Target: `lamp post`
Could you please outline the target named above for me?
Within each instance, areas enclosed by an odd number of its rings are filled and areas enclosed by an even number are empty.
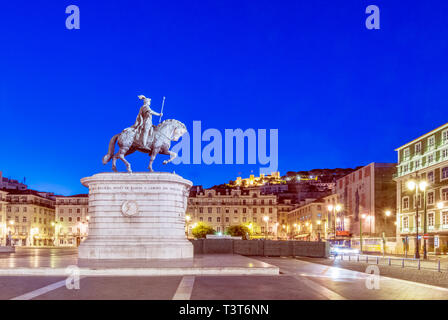
[[[276,221],[275,226],[276,240],[278,240],[278,229],[279,223],[277,222]]]
[[[331,204],[327,206],[327,210],[328,208],[329,212],[332,212],[333,216],[334,235],[333,237],[334,238],[334,242],[336,242],[336,213],[340,211],[341,211],[342,208],[340,204],[332,205]]]
[[[321,237],[320,233],[321,229],[321,220],[318,220],[317,223],[317,227],[318,235],[317,233],[318,241],[319,242],[321,241]]]
[[[418,212],[419,206],[419,189],[424,192],[424,197],[426,197],[426,188],[427,184],[426,181],[422,180],[418,181],[411,180],[407,182],[407,188],[411,191],[415,190],[415,196],[416,218],[416,241],[415,258],[418,259],[420,258],[419,247],[419,230],[418,232],[419,224],[419,210]],[[424,228],[424,232],[426,232],[426,212],[424,212]],[[424,254],[425,256],[426,248],[424,248]],[[425,247],[426,247],[426,238],[425,240]]]
[[[266,223],[265,238],[266,239],[267,239],[268,231],[268,224],[269,218],[268,216],[264,216],[263,219]]]
[[[383,256],[385,256],[386,250],[386,237],[387,219],[390,215],[391,217],[391,212],[390,210],[386,210],[384,216],[384,221],[383,238]]]

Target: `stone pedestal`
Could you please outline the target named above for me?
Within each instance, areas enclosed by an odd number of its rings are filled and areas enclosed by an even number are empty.
[[[83,259],[178,259],[193,258],[193,246],[187,239],[185,235],[185,214],[189,191],[192,183],[176,174],[156,172],[158,173],[102,173],[81,179],[82,185],[89,187],[89,234],[87,238],[78,248],[78,258]]]

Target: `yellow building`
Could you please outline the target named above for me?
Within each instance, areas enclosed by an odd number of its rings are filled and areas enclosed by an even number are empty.
[[[427,245],[428,252],[448,252],[448,123],[447,123],[396,149],[398,157],[397,173],[395,179],[397,186],[397,215],[396,224],[398,239],[398,244],[403,252],[407,251],[411,254],[415,253],[416,245],[417,223],[419,236],[423,235],[425,231],[425,211],[426,213],[426,223]],[[419,244],[420,254],[422,253],[424,241],[420,237]]]
[[[88,236],[88,223],[89,219],[88,208],[88,194],[78,194],[80,195],[68,196],[56,196],[56,203],[55,207],[56,211],[55,228],[55,246],[77,246]]]
[[[40,192],[28,189],[26,190],[3,190],[7,192],[6,199],[6,227],[8,236],[10,236],[13,245],[22,246],[53,246],[54,228],[52,224],[55,217],[54,204],[55,202],[52,193]]]
[[[191,235],[191,231],[196,222],[203,222],[211,226],[219,233],[224,233],[229,226],[244,224],[252,228],[254,237],[262,237],[266,236],[273,238],[277,238],[277,197],[271,194],[267,195],[262,193],[258,190],[222,189],[223,190],[207,189],[191,193],[188,201],[188,205],[186,214],[190,219],[187,224],[188,234]]]
[[[6,245],[7,238],[8,232],[8,228],[6,212],[6,207],[7,203],[6,198],[7,192],[5,191],[0,190],[0,246],[2,245]]]
[[[317,241],[326,239],[327,230],[325,222],[325,217],[326,217],[324,204],[324,200],[315,200],[315,201],[302,205],[295,209],[291,210],[288,214],[288,223],[290,231],[290,238],[307,241]]]

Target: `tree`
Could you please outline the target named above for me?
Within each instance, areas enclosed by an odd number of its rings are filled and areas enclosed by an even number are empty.
[[[201,238],[206,238],[206,235],[209,234],[215,234],[216,231],[210,226],[202,222],[200,222],[192,229],[192,233],[194,237],[198,239]]]
[[[250,234],[251,233],[249,228],[245,225],[234,225],[227,228],[227,234],[237,237],[241,236],[243,240],[248,240],[248,238]]]

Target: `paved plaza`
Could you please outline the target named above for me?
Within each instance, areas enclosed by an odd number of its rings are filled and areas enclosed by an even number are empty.
[[[80,276],[79,289],[66,287],[67,276],[43,275],[26,276],[20,275],[0,276],[0,299],[72,300],[83,299],[115,299],[120,300],[133,299],[150,300],[157,299],[170,300],[174,299],[191,300],[246,300],[250,299],[295,300],[312,300],[405,299],[448,299],[448,289],[419,282],[408,281],[387,276],[379,276],[378,287],[366,285],[366,282],[371,283],[372,275],[362,272],[363,266],[358,263],[358,271],[346,269],[343,265],[335,266],[335,262],[329,259],[316,259],[308,258],[298,259],[282,257],[255,257],[261,265],[269,265],[278,267],[280,272],[276,275],[189,275],[167,276],[120,276]],[[19,248],[15,254],[0,254],[0,269],[21,270],[16,267],[28,266],[27,269],[37,269],[44,265],[56,268],[77,263],[77,249],[27,249]],[[245,257],[238,257],[244,261]]]

